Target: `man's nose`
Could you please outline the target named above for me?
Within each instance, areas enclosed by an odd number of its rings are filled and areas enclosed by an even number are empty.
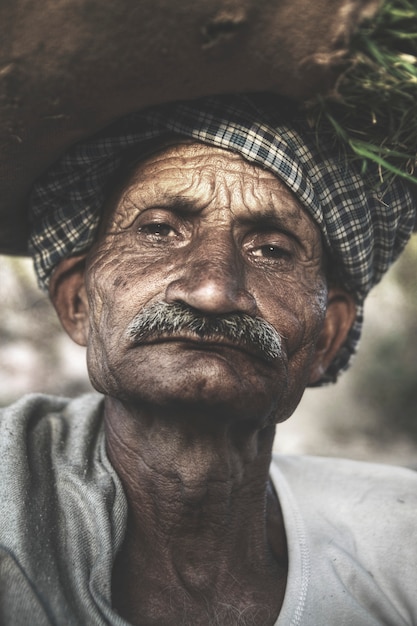
[[[237,262],[231,259],[223,259],[218,261],[203,259],[190,261],[185,265],[181,276],[169,284],[166,291],[166,299],[168,303],[180,302],[207,314],[225,314],[234,312],[255,315],[257,311],[256,299],[246,288],[244,282],[244,271]]]

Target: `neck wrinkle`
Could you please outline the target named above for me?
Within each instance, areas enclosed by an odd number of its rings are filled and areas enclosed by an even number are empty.
[[[106,399],[105,420],[109,457],[124,487],[128,503],[128,526],[124,544],[116,562],[115,575],[120,586],[116,592],[116,600],[130,582],[121,583],[124,577],[141,580],[141,607],[147,605],[147,598],[163,598],[169,588],[171,597],[186,598],[191,610],[203,598],[206,605],[235,597],[238,602],[247,601],[248,589],[254,589],[256,598],[265,596],[264,605],[273,594],[273,580],[277,586],[283,577],[283,565],[287,555],[276,555],[268,538],[271,525],[270,507],[271,492],[268,488],[269,468],[274,431],[272,425],[259,432],[236,426],[201,428],[187,426],[188,421],[153,418],[141,411],[130,412],[117,401]],[[277,534],[276,522],[273,518],[273,532]],[[136,584],[132,594],[139,594]],[[196,416],[194,423],[201,424]]]
[[[174,420],[159,420],[149,427],[149,416],[144,417],[139,410],[133,415],[118,403],[107,400],[105,414],[108,453],[125,489],[131,522],[138,536],[142,536],[146,543],[157,535],[159,544],[174,545],[173,538],[190,550],[193,543],[215,547],[223,544],[222,553],[231,552],[236,542],[240,543],[244,535],[248,535],[244,544],[250,552],[252,542],[259,549],[266,536],[266,509],[268,476],[274,427],[268,427],[260,432],[248,431],[243,435],[236,426],[223,428],[217,426],[209,431],[185,425]]]

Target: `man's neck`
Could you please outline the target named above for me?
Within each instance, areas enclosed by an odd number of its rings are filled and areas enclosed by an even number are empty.
[[[274,624],[281,604],[285,587],[287,559],[284,530],[278,502],[268,483],[268,474],[274,430],[272,426],[258,431],[245,424],[226,424],[215,415],[211,422],[207,416],[189,415],[182,419],[177,415],[127,408],[117,401],[107,397],[105,407],[107,443],[110,458],[123,484],[129,505],[128,527],[124,544],[115,566],[113,580],[114,605],[132,623],[153,626],[220,624],[224,626],[246,623],[240,617],[246,612],[250,624]]]

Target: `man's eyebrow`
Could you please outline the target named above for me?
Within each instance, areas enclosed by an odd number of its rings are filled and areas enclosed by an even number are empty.
[[[197,203],[195,199],[191,199],[184,196],[176,195],[172,195],[168,193],[162,196],[161,206],[168,206],[176,212],[181,213],[188,213],[195,212],[197,208]],[[159,203],[155,203],[155,207],[159,205]]]
[[[193,213],[197,211],[199,207],[196,199],[166,192],[167,193],[159,194],[157,199],[152,199],[151,202],[144,204],[138,201],[134,194],[126,193],[124,203],[127,208],[137,209],[141,211],[146,209],[146,210],[154,208],[168,208],[180,214]]]
[[[285,203],[285,211],[281,211],[274,203],[270,202],[251,211],[247,221],[255,222],[269,226],[285,227],[287,225],[288,227],[293,226],[300,222],[301,217],[300,212],[303,208],[298,203],[292,207],[287,203]]]

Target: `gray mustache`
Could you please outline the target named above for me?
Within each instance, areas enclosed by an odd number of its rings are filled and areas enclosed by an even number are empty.
[[[266,361],[272,361],[282,356],[282,337],[273,326],[261,318],[237,313],[222,315],[203,315],[198,311],[180,303],[169,304],[162,302],[157,302],[145,308],[133,318],[126,330],[127,337],[137,345],[147,340],[173,336],[186,333],[205,340],[217,340],[225,339],[235,344],[249,347],[260,353]]]

